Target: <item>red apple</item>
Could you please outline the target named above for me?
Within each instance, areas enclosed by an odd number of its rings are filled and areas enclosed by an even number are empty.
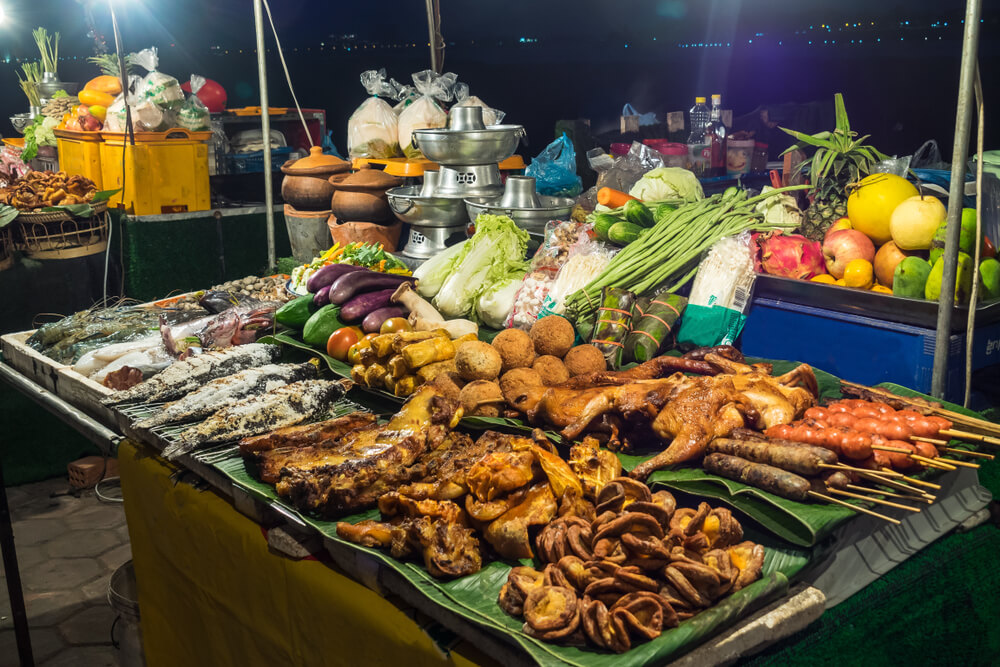
[[[824,239],[836,231],[844,230],[853,228],[849,218],[845,217],[841,217],[835,221],[828,229],[824,237]]]
[[[847,264],[854,259],[864,259],[869,262],[874,261],[875,249],[871,240],[862,232],[852,229],[834,231],[825,238],[822,249],[828,272],[837,279],[843,278]]]

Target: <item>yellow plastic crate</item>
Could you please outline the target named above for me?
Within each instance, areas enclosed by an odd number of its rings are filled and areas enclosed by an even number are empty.
[[[60,169],[70,175],[81,175],[93,181],[99,191],[104,190],[103,181],[101,155],[101,146],[102,138],[100,132],[79,132],[64,130],[55,130],[59,159]]]
[[[125,188],[111,199],[110,206],[124,204],[125,208],[136,215],[145,215],[208,210],[210,206],[207,142],[211,139],[211,132],[192,132],[181,129],[174,129],[164,132],[135,132],[135,145],[130,144],[125,134],[102,132],[101,159],[104,189]],[[123,149],[125,155],[123,176]]]

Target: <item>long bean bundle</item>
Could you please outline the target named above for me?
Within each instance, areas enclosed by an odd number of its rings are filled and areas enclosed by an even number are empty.
[[[764,224],[764,214],[754,210],[757,203],[767,198],[792,190],[802,189],[809,186],[791,186],[775,189],[748,199],[745,191],[731,188],[724,193],[681,206],[661,219],[651,228],[617,254],[599,275],[583,288],[572,294],[566,299],[567,313],[576,321],[585,321],[593,316],[600,304],[601,289],[608,286],[619,287],[640,294],[658,286],[672,292],[687,283],[695,274],[701,255],[719,239],[746,231],[790,231],[795,225]]]

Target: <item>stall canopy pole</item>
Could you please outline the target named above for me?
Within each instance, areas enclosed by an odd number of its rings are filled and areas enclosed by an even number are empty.
[[[968,0],[965,14],[962,56],[950,183],[947,228],[942,281],[938,309],[932,384],[932,394],[941,399],[945,395],[951,325],[956,280],[962,207],[971,123],[974,108],[973,97],[974,76],[976,67],[980,27],[981,0]],[[968,330],[967,335],[972,336],[973,332]]]
[[[426,0],[426,5],[428,21],[430,54],[431,58],[431,69],[437,73],[441,73],[443,66],[443,46],[440,36],[440,19],[439,0]]]
[[[263,147],[264,177],[264,191],[268,252],[268,270],[276,268],[275,245],[275,231],[273,205],[273,180],[270,145],[270,122],[268,104],[267,72],[266,68],[262,0],[253,0],[255,26],[259,84],[260,89],[261,123]]]

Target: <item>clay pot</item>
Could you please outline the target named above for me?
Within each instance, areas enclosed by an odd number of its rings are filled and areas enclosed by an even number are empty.
[[[370,169],[363,169],[348,175],[338,174],[327,179],[334,191],[330,207],[334,216],[342,220],[373,222],[382,222],[393,216],[386,195],[387,189],[399,186],[403,179],[386,174],[380,170]]]
[[[300,210],[329,210],[334,187],[329,180],[333,174],[344,174],[350,170],[350,163],[333,156],[322,154],[321,146],[313,146],[310,150],[310,155],[302,159],[289,161],[282,165],[281,170],[284,175],[281,187],[281,193],[285,202]]]
[[[369,222],[339,222],[335,214],[328,217],[328,226],[333,242],[343,245],[354,242],[381,243],[387,252],[394,252],[398,246],[402,228],[402,223],[398,220],[388,225],[382,225]]]

